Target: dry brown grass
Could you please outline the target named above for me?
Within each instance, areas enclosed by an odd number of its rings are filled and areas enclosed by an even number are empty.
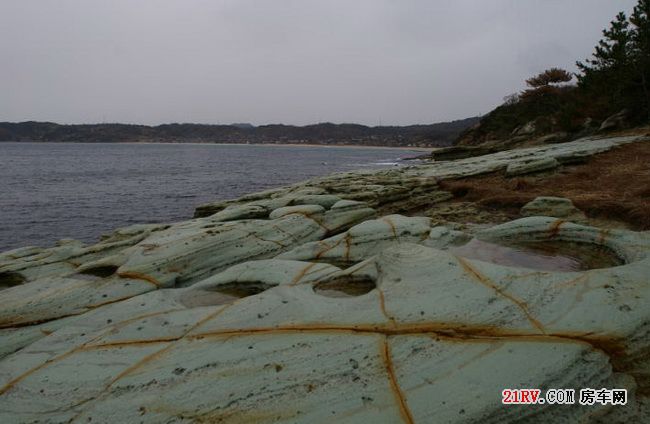
[[[592,157],[586,164],[563,167],[552,175],[511,178],[495,174],[464,179],[441,182],[441,188],[452,192],[457,199],[474,202],[487,209],[496,209],[516,214],[521,206],[538,196],[556,196],[569,198],[590,217],[608,219],[624,222],[635,230],[650,230],[650,141],[631,144]]]

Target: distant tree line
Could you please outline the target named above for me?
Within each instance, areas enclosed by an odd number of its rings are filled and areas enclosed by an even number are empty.
[[[462,131],[477,123],[479,118],[469,118],[461,120],[434,124],[403,126],[385,126],[371,127],[355,124],[340,124],[324,123],[302,126],[295,126],[278,124],[274,125],[253,126],[249,124],[215,125],[195,124],[168,124],[155,126],[115,124],[60,125],[48,122],[22,122],[18,123],[0,122],[0,141],[78,142],[187,142],[210,143],[281,143],[304,144],[384,146],[443,146],[450,145]]]

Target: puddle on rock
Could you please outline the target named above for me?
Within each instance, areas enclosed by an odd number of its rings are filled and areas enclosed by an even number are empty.
[[[450,252],[467,259],[475,259],[500,265],[533,269],[545,271],[565,272],[580,271],[591,269],[607,268],[621,265],[625,262],[608,248],[592,244],[558,241],[522,243],[503,245],[473,239],[463,246],[450,249]]]
[[[259,282],[240,282],[222,285],[213,290],[190,290],[183,294],[180,300],[186,307],[214,306],[228,304],[238,299],[258,294],[275,286]]]
[[[376,283],[372,280],[367,278],[361,279],[356,279],[349,277],[342,277],[314,285],[313,289],[316,293],[327,297],[338,298],[347,298],[360,296],[365,294],[376,288]]]

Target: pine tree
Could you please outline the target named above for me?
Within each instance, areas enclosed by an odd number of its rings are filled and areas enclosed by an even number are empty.
[[[633,83],[640,88],[640,90],[643,95],[639,106],[644,109],[646,117],[650,122],[650,0],[640,0],[635,7],[631,16],[630,21],[633,26],[631,32],[631,57],[632,67],[635,73]]]
[[[560,84],[569,82],[573,79],[573,75],[565,70],[560,68],[551,68],[542,72],[537,75],[526,80],[526,84],[531,88],[525,90],[520,94],[519,98],[524,101],[538,103],[541,109],[553,108],[557,108],[561,102],[559,95],[564,87]]]
[[[577,66],[584,74],[578,78],[581,79],[587,78],[593,73],[624,67],[627,63],[630,46],[630,38],[629,23],[624,12],[619,12],[614,20],[610,24],[610,28],[602,31],[605,38],[601,40],[595,48],[592,59],[587,59],[586,63],[577,62]]]
[[[554,84],[557,84],[571,81],[572,77],[570,73],[563,69],[557,68],[551,68],[539,74],[526,80],[527,85],[533,88],[537,88]]]
[[[619,109],[627,105],[626,95],[629,81],[630,63],[631,35],[627,18],[624,12],[620,12],[610,24],[610,28],[603,30],[604,39],[600,40],[594,51],[592,59],[588,59],[585,63],[577,62],[577,66],[582,73],[577,75],[579,85],[588,92],[601,96],[606,95],[609,107]]]

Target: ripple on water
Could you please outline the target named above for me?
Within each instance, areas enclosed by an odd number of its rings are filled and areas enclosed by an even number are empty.
[[[381,168],[401,157],[416,156],[422,153],[397,149],[357,149],[325,147],[259,146],[200,144],[59,143],[4,143],[0,144],[0,215],[0,232],[0,251],[31,245],[49,246],[61,238],[72,238],[88,242],[98,241],[100,235],[130,224],[168,222],[191,218],[194,208],[203,203],[232,198],[274,187],[295,183],[312,177],[359,168],[361,164]]]

